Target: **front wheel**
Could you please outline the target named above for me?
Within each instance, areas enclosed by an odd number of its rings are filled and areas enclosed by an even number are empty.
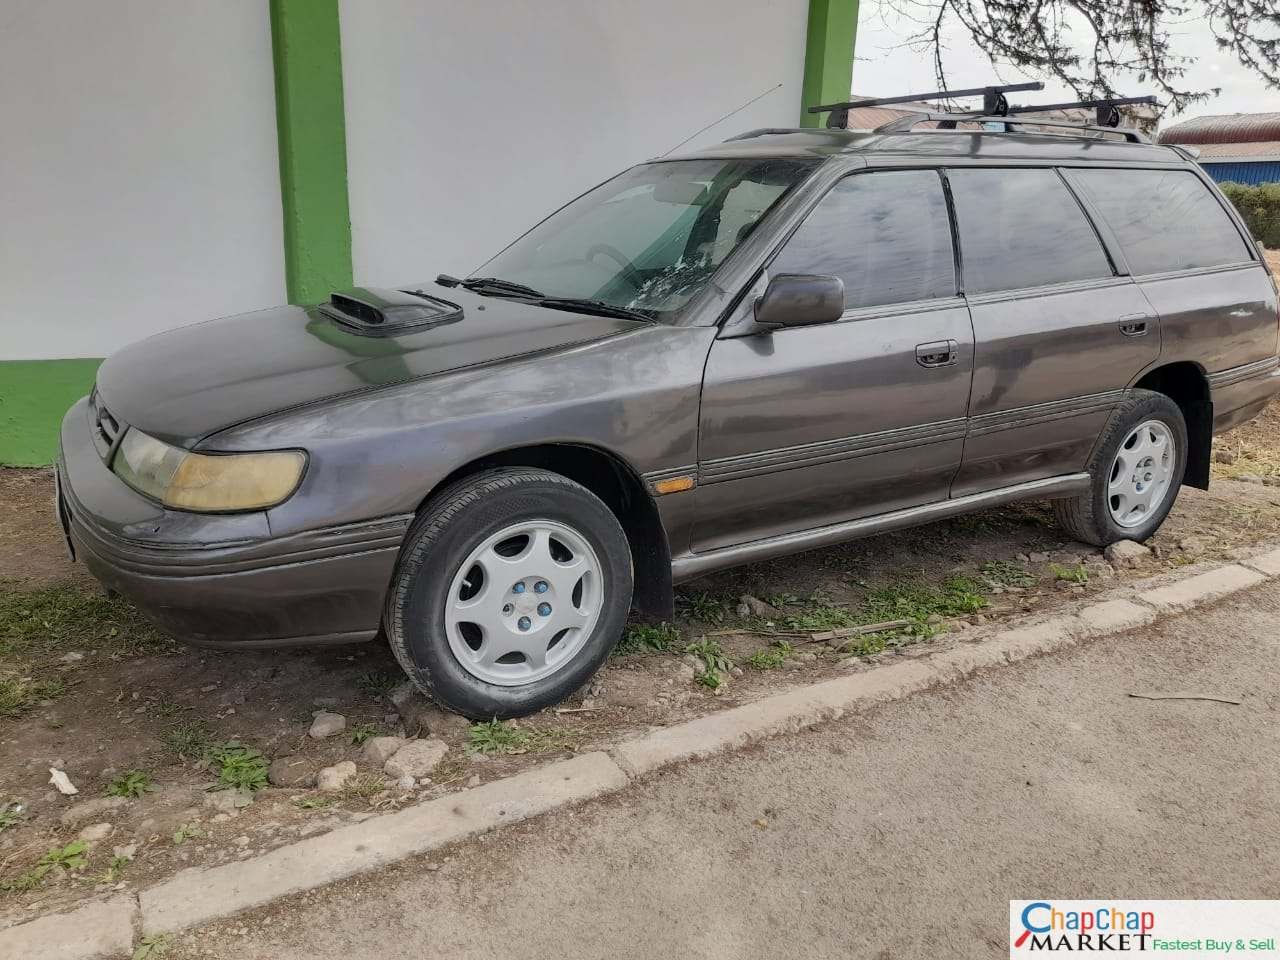
[[[1055,515],[1066,531],[1080,541],[1103,546],[1122,540],[1144,541],[1154,534],[1172,509],[1186,466],[1188,439],[1186,424],[1180,408],[1164,394],[1138,389],[1117,408],[1096,446],[1087,468],[1091,476],[1091,489],[1075,498],[1054,501]]]
[[[429,502],[407,536],[388,597],[384,623],[392,649],[404,670],[421,690],[450,709],[474,719],[522,716],[563,700],[594,675],[621,634],[630,605],[633,578],[629,544],[613,512],[589,490],[559,474],[537,469],[507,468],[484,472],[450,487]]]

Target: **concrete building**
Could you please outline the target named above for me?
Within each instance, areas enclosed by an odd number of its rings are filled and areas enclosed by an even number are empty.
[[[1199,162],[1217,182],[1232,182],[1255,186],[1268,183],[1280,183],[1280,113],[1260,113],[1205,116],[1182,122],[1165,130],[1159,139],[1162,143],[1193,146],[1199,151]]]
[[[802,106],[848,97],[858,0],[696,1],[477,0],[462,4],[433,0],[46,0],[8,5],[0,29],[0,123],[6,132],[0,164],[0,464],[49,463],[62,411],[90,388],[99,358],[134,340],[177,326],[288,302],[314,302],[345,285],[412,283],[442,272],[465,274],[558,205],[632,163],[757,127],[821,123]]]

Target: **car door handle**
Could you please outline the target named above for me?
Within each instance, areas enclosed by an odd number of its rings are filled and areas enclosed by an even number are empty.
[[[1138,313],[1119,317],[1118,324],[1121,333],[1128,337],[1136,337],[1145,335],[1148,331],[1148,323],[1151,318],[1145,314]]]
[[[958,342],[954,340],[942,340],[917,345],[915,349],[916,362],[925,367],[937,367],[949,365],[956,362],[958,351]]]

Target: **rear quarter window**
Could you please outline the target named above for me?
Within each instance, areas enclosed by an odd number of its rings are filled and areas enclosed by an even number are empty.
[[[1253,260],[1246,244],[1218,199],[1193,171],[1185,170],[1140,170],[1094,169],[1072,171],[1072,180],[1079,184],[1115,235],[1132,274],[1141,275],[1214,267]]]
[[[954,200],[962,257],[964,286],[967,293],[982,293],[1112,277],[1114,271],[1093,227],[1074,196],[1053,169],[994,168],[990,169],[951,169],[947,174]]]

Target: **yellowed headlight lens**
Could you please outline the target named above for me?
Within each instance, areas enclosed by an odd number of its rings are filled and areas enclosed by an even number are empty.
[[[297,451],[285,451],[212,456],[195,453],[188,454],[177,468],[162,498],[166,505],[179,509],[199,511],[228,511],[260,509],[276,505],[286,499],[296,489],[306,463],[305,455]]]

